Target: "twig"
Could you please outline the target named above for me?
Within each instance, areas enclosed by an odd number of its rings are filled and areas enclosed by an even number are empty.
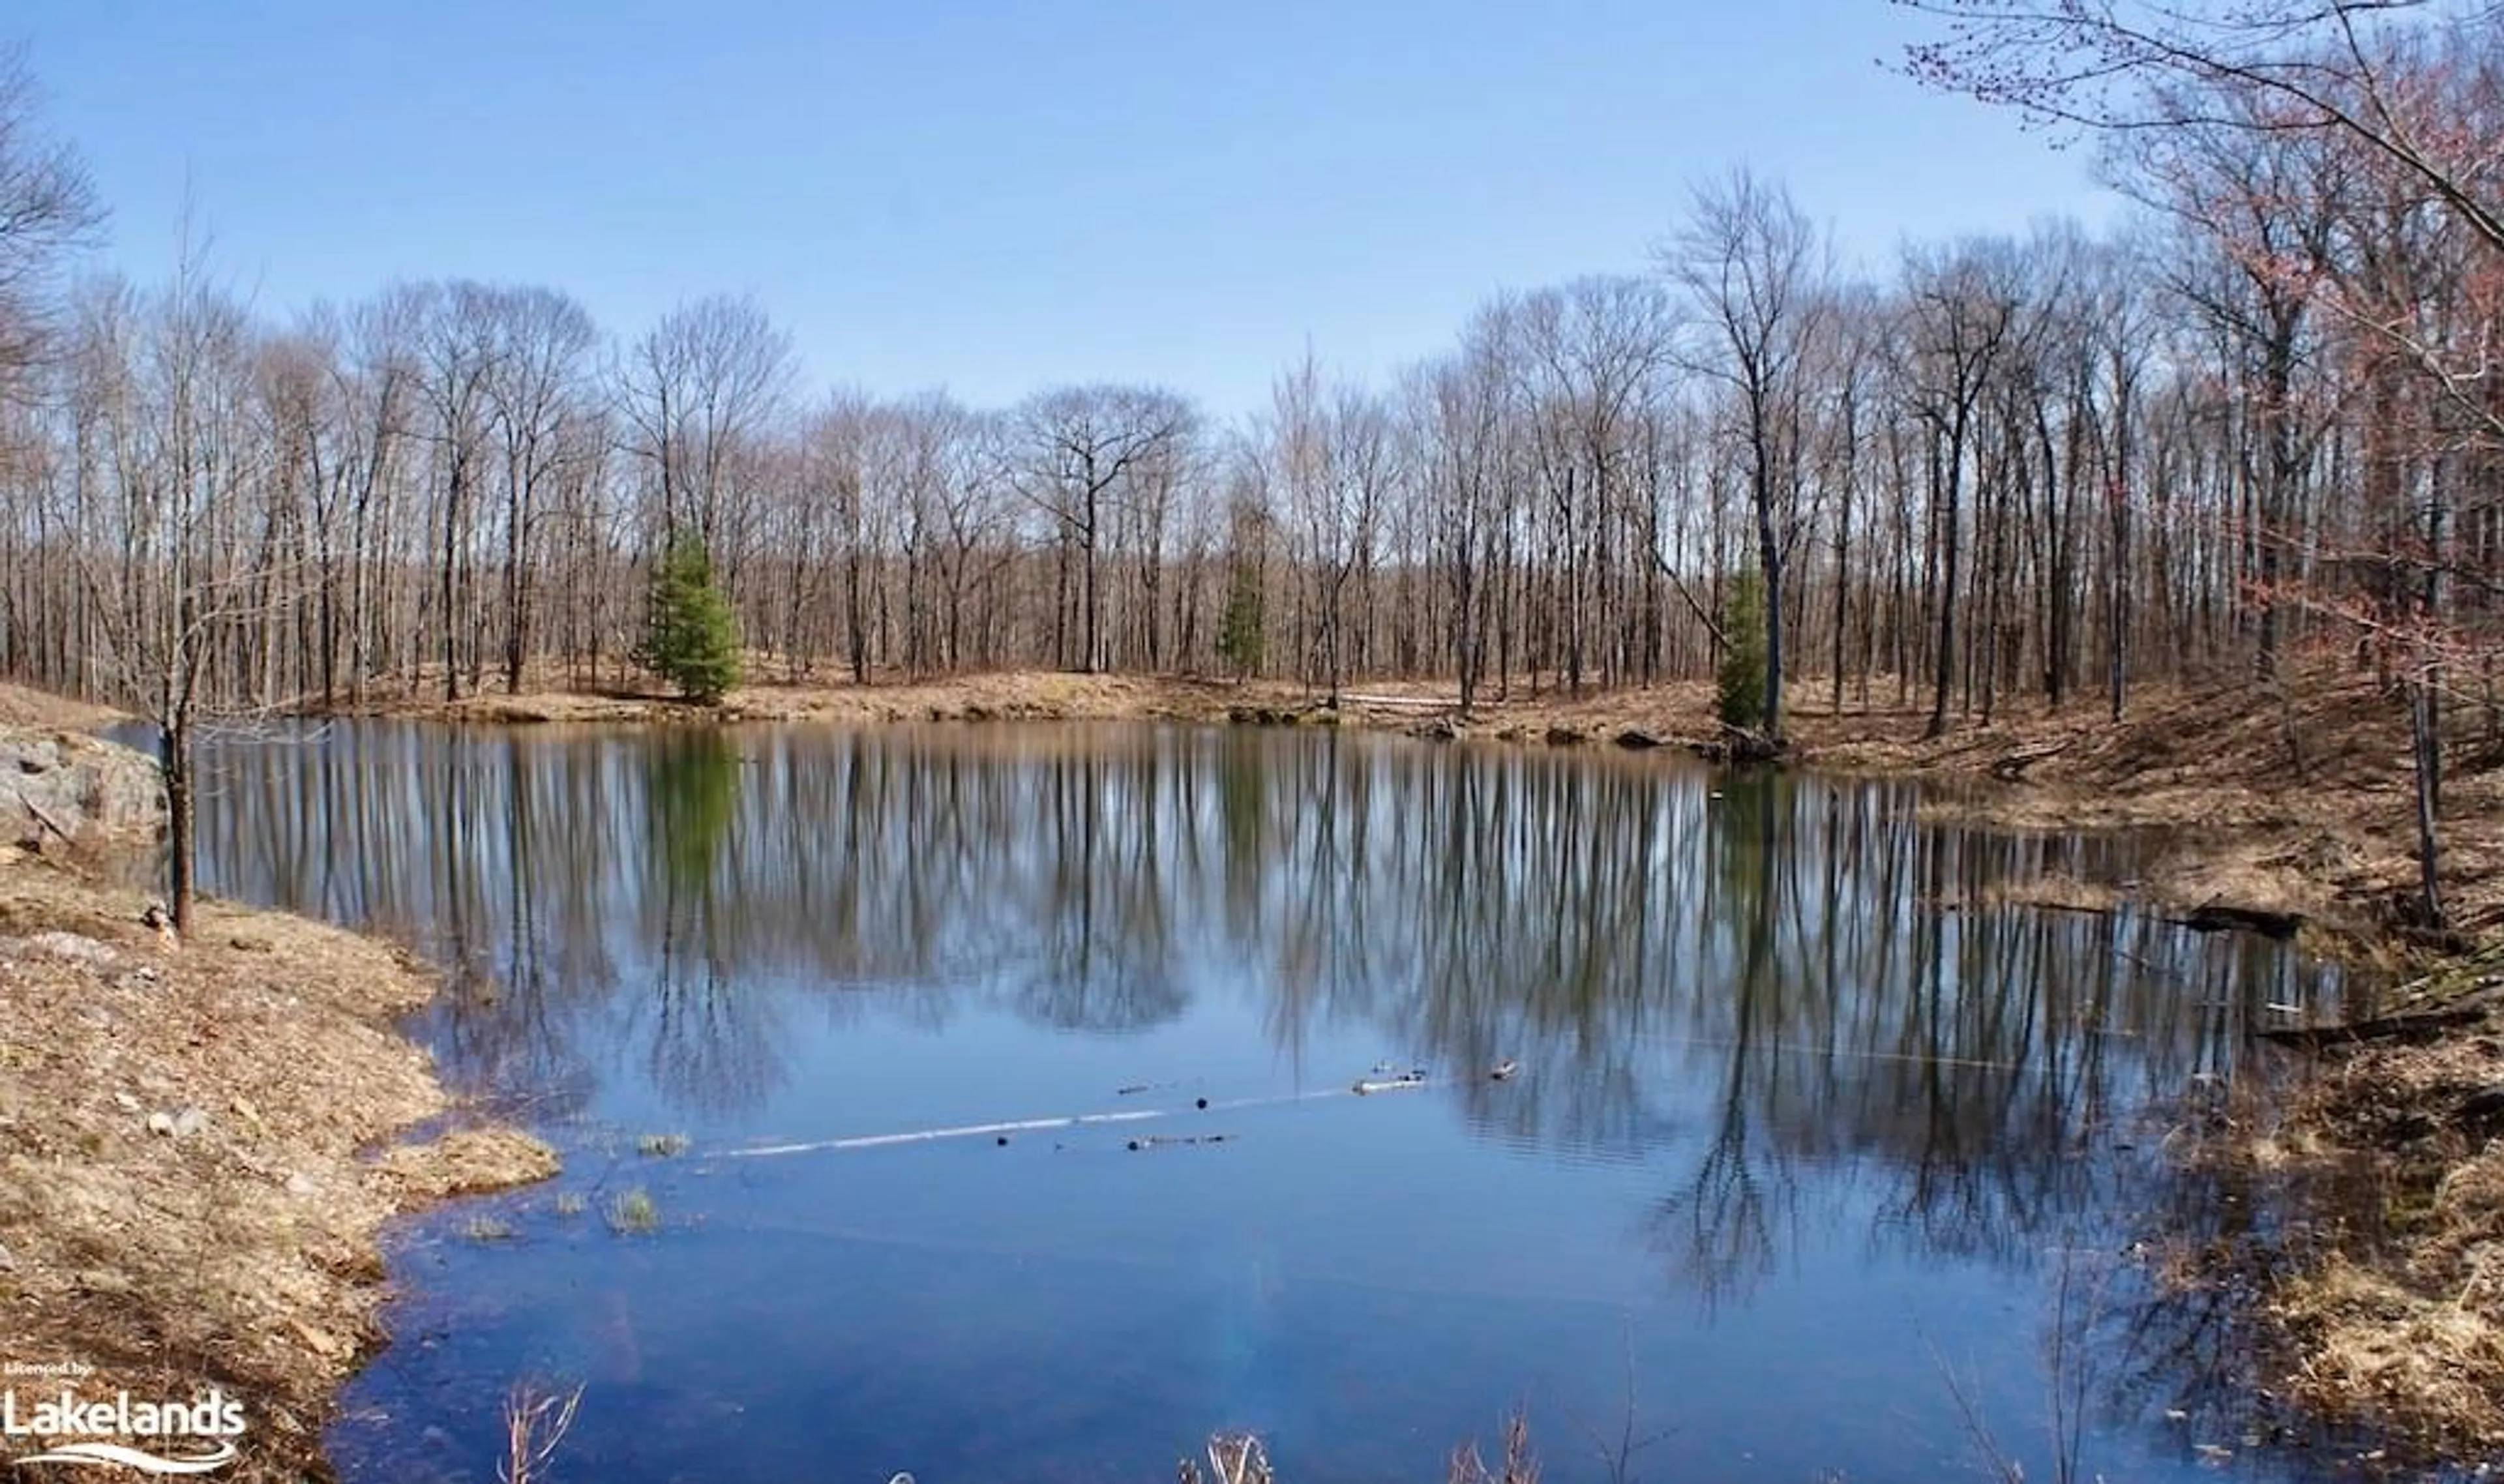
[[[525,1382],[516,1386],[506,1400],[507,1451],[505,1461],[498,1467],[501,1484],[529,1484],[546,1467],[574,1423],[584,1389],[580,1384],[562,1397],[542,1392],[533,1383]]]
[[[1984,1420],[1974,1399],[1933,1343],[1928,1343],[1931,1356],[1957,1406],[1962,1424],[1989,1471],[2003,1484],[2024,1484],[2024,1473],[2021,1466],[2000,1447]]]

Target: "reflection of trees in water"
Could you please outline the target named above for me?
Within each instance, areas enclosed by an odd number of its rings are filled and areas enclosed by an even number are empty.
[[[1173,807],[1171,771],[1155,754],[1056,755],[1040,763],[1041,807],[1030,826],[1051,843],[1033,889],[1019,893],[1016,907],[1035,948],[1029,961],[1013,972],[1016,1006],[1026,1018],[1059,1029],[1121,1031],[1170,1020],[1188,1008],[1174,957],[1174,925],[1162,854]]]
[[[573,1107],[617,1066],[689,1111],[753,1107],[790,1075],[782,1054],[801,1022],[876,1017],[932,1028],[986,1003],[1052,1027],[1116,1034],[1174,1020],[1200,995],[1246,994],[1275,1048],[1301,1062],[1316,1036],[1352,1032],[1454,1076],[1459,1111],[1485,1138],[1636,1164],[1656,1180],[1639,1230],[1676,1286],[1716,1302],[1777,1270],[1806,1232],[1858,1231],[1873,1249],[2031,1265],[2079,1252],[2090,1290],[2045,1322],[2092,1329],[2096,1400],[2115,1419],[2181,1408],[2203,1436],[2272,1422],[2251,1391],[2250,1290],[2285,1193],[2234,1163],[2183,1174],[2157,1153],[2162,1130],[2100,1138],[2118,1120],[2243,1074],[2243,1031],[2271,1001],[2306,1002],[2327,987],[2267,942],[2189,935],[2150,918],[1989,907],[1994,884],[2048,873],[2111,880],[2134,868],[2113,841],[1985,835],[1920,821],[1912,789],[1784,776],[1714,781],[1652,760],[1417,746],[1360,737],[1165,731],[748,732],[476,737],[399,726],[335,728],[312,742],[230,752],[204,848],[213,887],[398,930],[452,968],[456,989],[429,1012],[429,1030],[458,1076]],[[2179,1285],[2120,1255],[2154,1228],[2255,1265],[2239,1280]],[[1474,1075],[1508,1056],[1525,1071],[1503,1085]]]
[[[1777,1154],[1758,1149],[1760,1130],[1753,1121],[1760,1098],[1756,1080],[1779,1087],[1791,1050],[1777,1038],[1788,981],[1777,973],[1784,901],[1776,880],[1797,861],[1784,852],[1770,787],[1747,786],[1727,790],[1710,832],[1714,848],[1699,886],[1707,920],[1723,928],[1739,966],[1727,992],[1730,1017],[1728,1058],[1705,1150],[1687,1185],[1659,1200],[1654,1233],[1689,1285],[1709,1300],[1772,1269],[1776,1260],[1775,1215],[1795,1215],[1789,1170]]]
[[[648,814],[645,921],[657,914],[658,936],[652,994],[625,997],[628,1043],[646,1046],[646,1074],[653,1087],[679,1106],[719,1111],[753,1106],[777,1088],[787,1073],[777,1049],[782,1034],[778,1001],[763,985],[744,980],[730,965],[743,923],[723,920],[737,912],[741,763],[728,739],[715,731],[667,732],[652,740],[643,799]]]
[[[2099,1165],[2075,1157],[2085,1128],[2224,1069],[2257,1006],[2313,988],[2273,946],[2189,936],[2146,919],[1983,907],[1993,883],[2051,871],[2090,877],[2126,873],[2128,852],[2107,842],[1978,834],[1918,821],[1910,789],[1781,776],[1718,783],[1655,761],[1423,746],[1357,737],[1173,731],[752,732],[465,738],[412,727],[346,728],[312,747],[238,753],[209,857],[224,887],[402,927],[499,994],[450,997],[435,1027],[456,1065],[508,1087],[583,1088],[593,1048],[624,1041],[659,1088],[687,1107],[739,1107],[772,1091],[794,1017],[882,1014],[938,1025],[969,999],[994,1001],[1040,1024],[1114,1034],[1172,1020],[1201,992],[1250,993],[1277,1048],[1297,1056],[1321,1028],[1362,1028],[1452,1073],[1520,1056],[1523,1079],[1460,1087],[1464,1115],[1489,1136],[1598,1157],[1672,1161],[1649,1233],[1674,1267],[1710,1292],[1743,1282],[1775,1260],[1806,1192],[1879,1202],[1872,1241],[2020,1259],[2095,1196]],[[1801,1183],[1801,1164],[1851,1164],[1864,1179]]]

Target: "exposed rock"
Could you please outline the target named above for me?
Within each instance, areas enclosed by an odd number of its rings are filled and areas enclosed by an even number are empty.
[[[146,1122],[151,1132],[177,1139],[189,1138],[202,1131],[207,1125],[208,1116],[197,1107],[186,1107],[177,1112],[169,1113],[162,1111],[152,1113]]]
[[[155,761],[136,750],[71,733],[46,733],[0,727],[0,838],[40,841],[93,838],[151,839],[165,826],[167,808],[160,770]]]
[[[114,963],[120,956],[115,949],[92,938],[62,930],[45,930],[15,939],[0,941],[0,957],[43,956],[100,968]]]
[[[1787,741],[1751,730],[1724,726],[1719,740],[1692,743],[1689,750],[1705,761],[1741,767],[1782,763],[1788,757],[1789,747]]]
[[[1300,715],[1292,709],[1252,705],[1242,705],[1229,707],[1229,720],[1237,725],[1262,726],[1293,726],[1299,724]]]
[[[1545,742],[1551,746],[1570,746],[1582,743],[1587,740],[1580,730],[1560,725],[1551,725],[1545,732]]]
[[[1652,733],[1638,728],[1627,728],[1617,735],[1614,741],[1618,747],[1630,750],[1651,750],[1664,745],[1663,740]]]

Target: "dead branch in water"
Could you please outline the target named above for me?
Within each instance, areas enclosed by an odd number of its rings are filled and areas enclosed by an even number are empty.
[[[1447,1484],[1537,1484],[1541,1470],[1530,1446],[1526,1410],[1517,1408],[1507,1419],[1504,1434],[1504,1449],[1500,1470],[1490,1471],[1475,1441],[1456,1449],[1450,1457],[1447,1471]]]
[[[574,1423],[583,1392],[579,1384],[563,1396],[541,1391],[536,1383],[525,1382],[516,1386],[506,1399],[504,1411],[507,1432],[506,1459],[498,1467],[501,1484],[530,1484],[548,1466]]]

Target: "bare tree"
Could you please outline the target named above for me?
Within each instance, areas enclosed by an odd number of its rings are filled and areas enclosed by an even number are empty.
[[[1105,665],[1102,557],[1115,506],[1133,491],[1130,482],[1148,464],[1193,433],[1197,417],[1189,403],[1175,394],[1153,388],[1096,385],[1059,389],[1031,399],[1019,413],[1026,458],[1022,486],[1028,500],[1050,519],[1060,551],[1053,630],[1057,664],[1092,673]],[[1072,552],[1079,569],[1068,571]]]
[[[72,146],[48,134],[41,116],[42,97],[22,44],[0,48],[0,395],[22,396],[29,390],[26,378],[47,354],[57,320],[58,274],[78,250],[96,243],[107,217],[85,163]]]
[[[1943,736],[1958,658],[1960,584],[1965,485],[1969,474],[1978,412],[2000,355],[2010,339],[2018,309],[2013,281],[2013,248],[2004,242],[1977,241],[1949,252],[1917,254],[1906,269],[1911,283],[1915,409],[1930,439],[1928,497],[1938,574],[1931,596],[1936,633],[1933,701],[1927,735]]]
[[[1670,271],[1694,301],[1708,343],[1687,358],[1689,364],[1728,386],[1746,445],[1759,568],[1764,583],[1768,639],[1763,712],[1765,730],[1779,739],[1783,731],[1785,569],[1808,519],[1797,496],[1802,362],[1816,336],[1826,268],[1816,230],[1784,188],[1741,171],[1694,191],[1690,220],[1662,255]]]
[[[107,689],[155,724],[169,807],[168,895],[178,935],[191,931],[193,901],[194,742],[203,718],[220,710],[215,667],[265,598],[266,552],[248,541],[246,524],[264,451],[252,424],[252,338],[244,309],[203,282],[189,252],[173,288],[151,299],[114,284],[88,294],[79,330],[74,393],[101,430],[110,497],[85,502],[80,559],[83,584],[100,623]]]
[[[825,575],[830,569],[842,575],[841,605],[844,654],[856,683],[867,683],[870,669],[868,588],[870,577],[870,522],[867,509],[870,447],[878,410],[866,395],[839,391],[809,418],[804,430],[800,496],[805,512],[806,546],[795,557],[792,582],[809,586],[807,598],[795,593],[795,602],[820,611],[837,605],[825,593]]]
[[[1007,559],[999,550],[1007,540],[1014,475],[1013,430],[1004,416],[968,412],[951,402],[933,403],[933,415],[945,418],[944,466],[940,488],[943,664],[953,672],[988,661],[990,647],[979,643],[972,659],[967,655],[966,607],[977,583],[996,574]]]
[[[503,665],[508,693],[519,693],[532,642],[535,555],[548,489],[565,460],[583,451],[582,440],[569,436],[573,425],[586,414],[584,379],[598,333],[588,313],[575,300],[554,290],[526,288],[499,291],[493,301],[499,346],[487,377],[488,415],[502,453],[504,620]]]
[[[2449,44],[2493,55],[2496,10],[2489,0],[2265,0],[2226,7],[2189,7],[2159,0],[1894,0],[1897,5],[1943,19],[1945,36],[1906,47],[1905,70],[1927,84],[2007,106],[2037,121],[2126,133],[2225,127],[2271,135],[2336,135],[2352,141],[2430,191],[2491,250],[2504,251],[2504,199],[2496,195],[2490,140],[2438,124],[2419,110],[2421,75],[2408,63],[2414,27],[2433,29]]]
[[[631,348],[620,370],[621,403],[635,435],[635,452],[645,462],[656,481],[663,537],[687,525],[727,573],[736,571],[748,510],[742,500],[747,461],[761,445],[783,411],[797,371],[790,339],[753,299],[715,295],[690,301],[674,310]]]
[[[460,281],[417,290],[423,308],[417,330],[418,389],[429,415],[427,430],[435,460],[437,485],[435,595],[438,646],[444,700],[459,698],[463,660],[478,664],[473,613],[477,487],[485,458],[490,411],[489,389],[503,352],[493,291],[475,282]]]
[[[1382,517],[1398,475],[1398,452],[1388,409],[1358,386],[1326,386],[1310,357],[1276,384],[1265,456],[1267,482],[1295,519],[1302,545],[1300,565],[1304,574],[1301,631],[1305,678],[1322,683],[1335,706],[1349,672],[1352,622],[1348,609],[1350,584],[1371,567]]]

